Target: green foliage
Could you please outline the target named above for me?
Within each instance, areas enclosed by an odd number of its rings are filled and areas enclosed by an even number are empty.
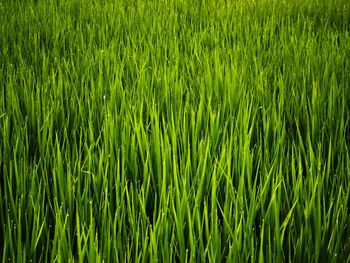
[[[237,0],[217,1],[159,0],[155,1],[45,0],[0,2],[0,246],[2,262],[318,262],[350,262],[350,140],[350,4],[346,0],[318,1]]]

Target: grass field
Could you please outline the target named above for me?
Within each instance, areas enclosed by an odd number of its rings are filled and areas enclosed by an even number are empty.
[[[266,0],[197,0],[61,0],[0,1],[0,250],[2,262],[350,262],[350,3],[346,0],[294,0],[288,1]]]

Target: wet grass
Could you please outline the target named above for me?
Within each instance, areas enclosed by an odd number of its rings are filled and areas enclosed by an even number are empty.
[[[349,155],[350,117],[350,5],[345,1],[201,1],[110,1],[76,0],[54,1],[6,1],[0,5],[0,246],[3,262],[243,262],[350,262],[350,159]]]

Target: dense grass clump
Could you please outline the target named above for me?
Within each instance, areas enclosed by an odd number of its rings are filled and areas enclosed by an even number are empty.
[[[259,0],[254,1],[236,0],[217,1],[161,0],[118,1],[86,0],[22,0],[0,2],[0,250],[3,262],[313,262],[350,262],[350,255],[350,2],[343,0],[295,0],[291,1]]]

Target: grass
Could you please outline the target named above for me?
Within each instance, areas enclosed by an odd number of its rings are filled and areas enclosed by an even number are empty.
[[[0,2],[0,246],[2,262],[295,262],[350,262],[350,140],[350,4],[344,0],[242,1],[208,1],[167,0],[148,1],[50,0],[17,1]]]

